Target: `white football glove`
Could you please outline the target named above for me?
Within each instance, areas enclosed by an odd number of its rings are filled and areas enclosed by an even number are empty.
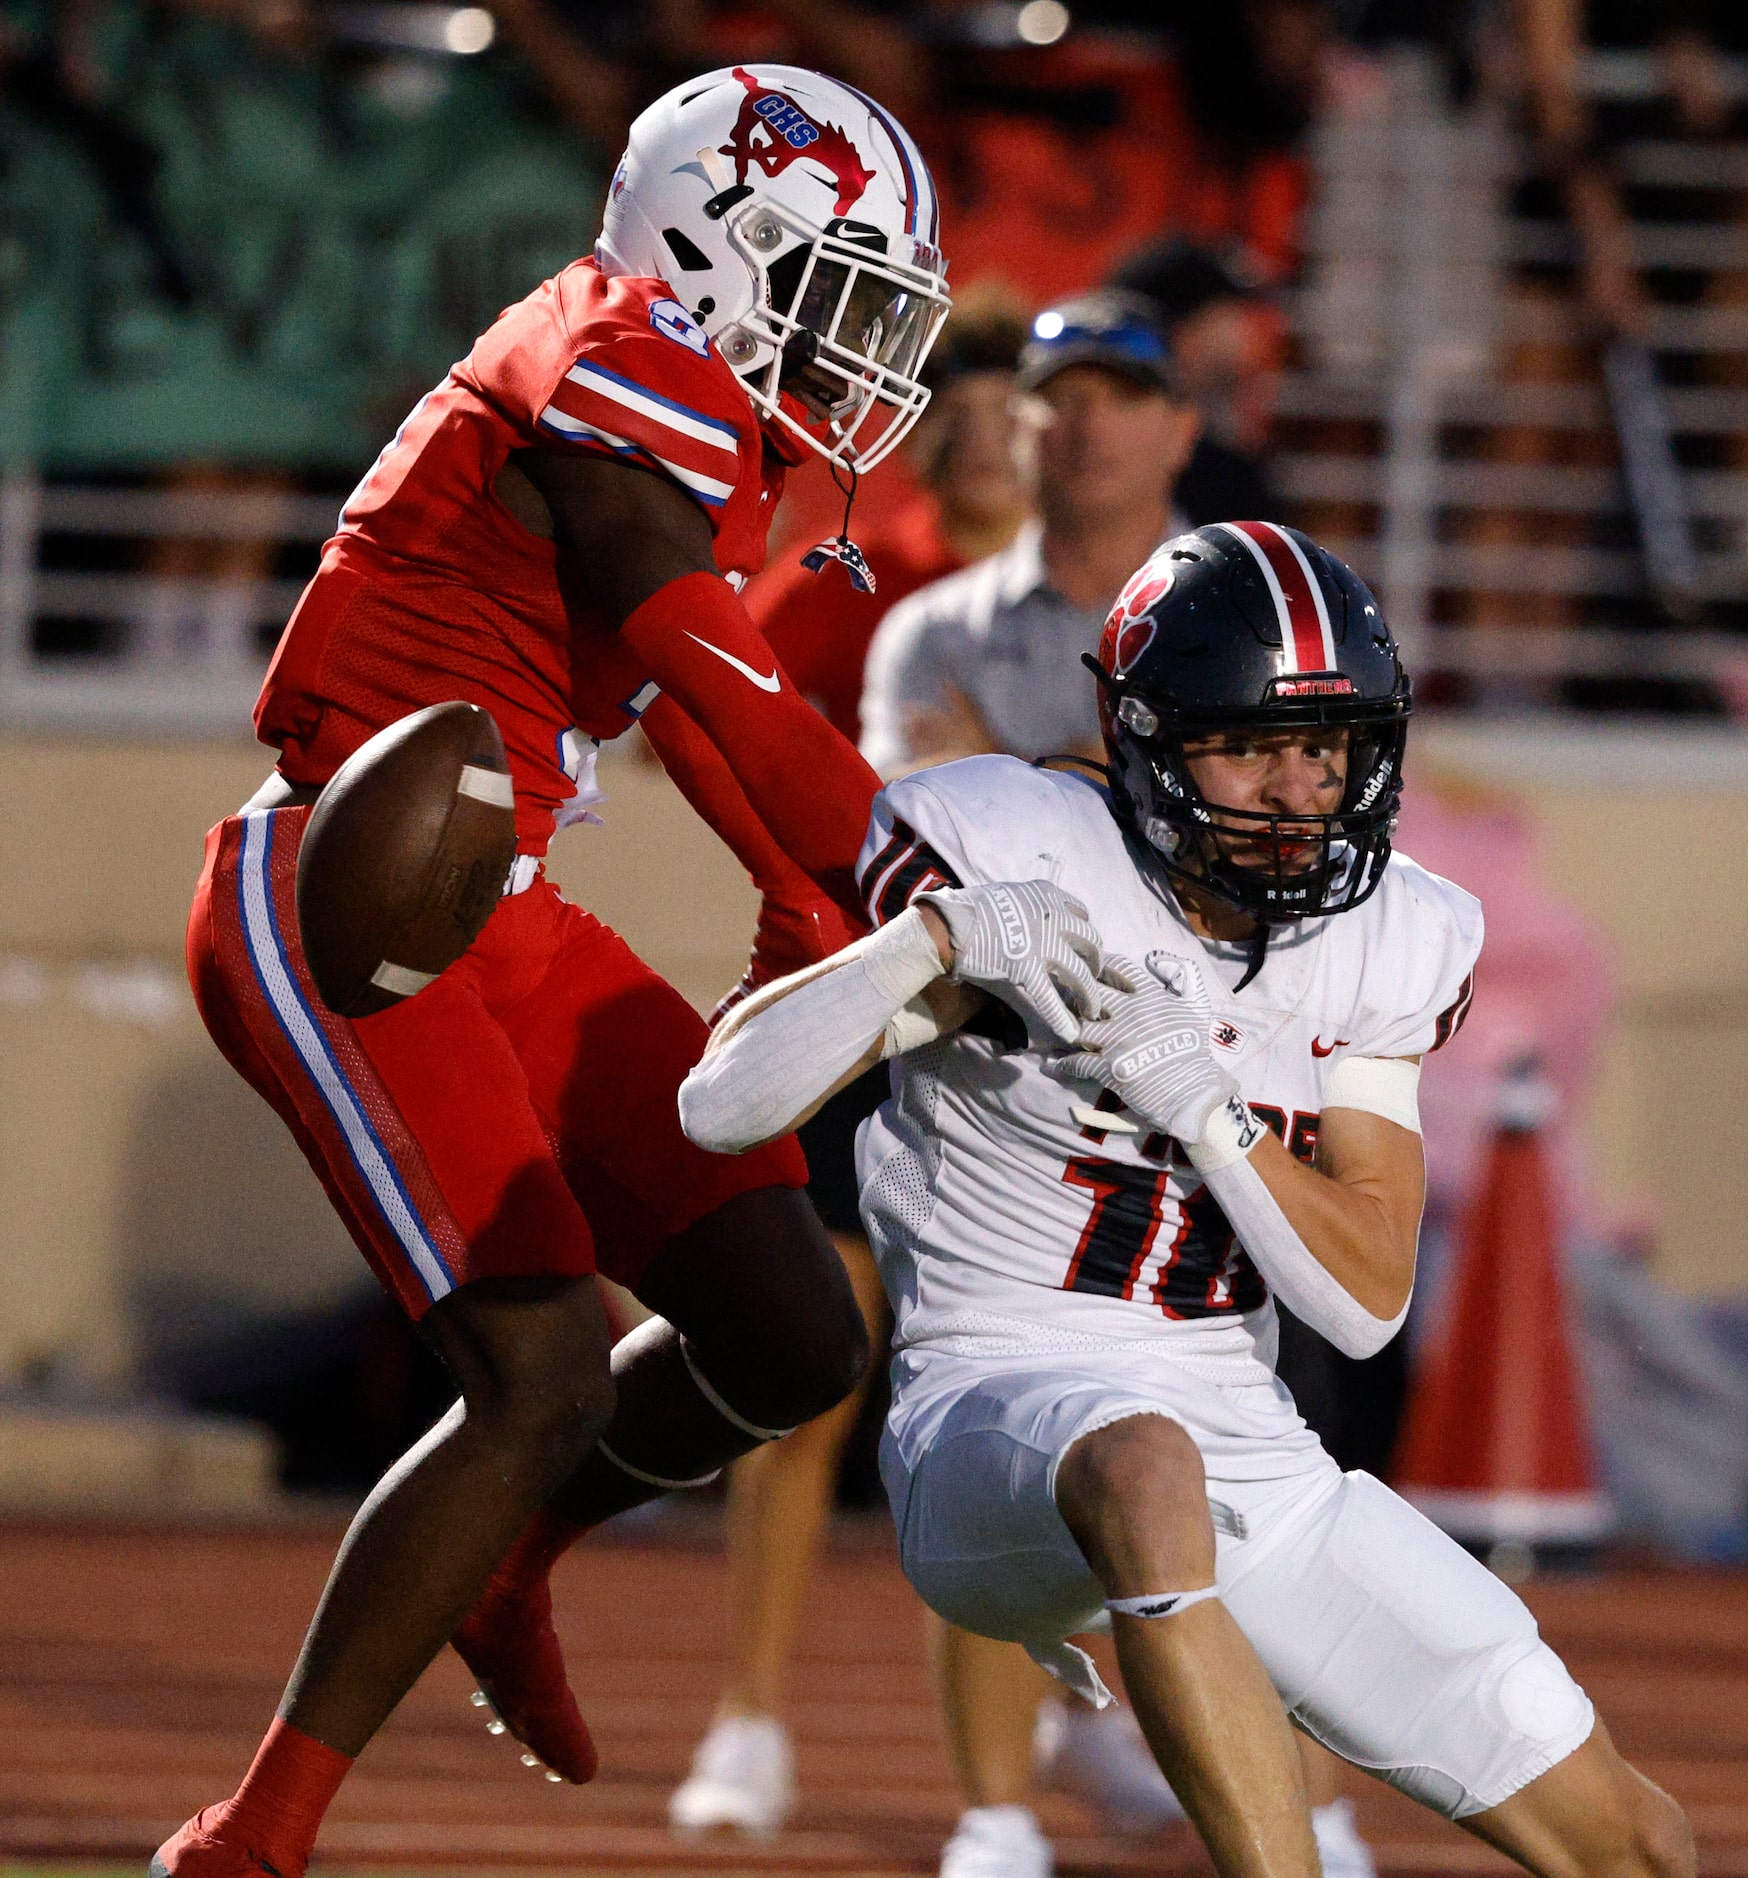
[[[1081,1037],[1081,1017],[1097,1014],[1103,994],[1097,978],[1102,950],[1085,905],[1050,881],[1035,880],[935,890],[917,896],[918,903],[932,905],[948,926],[954,956],[947,980],[983,988],[1012,1007],[1025,1021],[1033,1044],[1073,1045]]]
[[[1078,1051],[1052,1059],[1045,1072],[1060,1081],[1093,1081],[1116,1093],[1129,1110],[1153,1128],[1186,1145],[1201,1140],[1211,1115],[1237,1093],[1237,1083],[1211,1057],[1211,1007],[1201,968],[1195,961],[1164,952],[1149,953],[1146,970],[1119,954],[1106,957],[1101,974],[1106,1015],[1081,1027]]]

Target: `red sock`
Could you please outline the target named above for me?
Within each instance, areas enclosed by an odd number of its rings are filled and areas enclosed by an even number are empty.
[[[279,1878],[302,1878],[326,1810],[354,1761],[278,1717],[272,1723],[241,1786],[228,1801],[202,1809],[160,1848],[152,1863],[153,1878],[252,1878],[265,1871]]]
[[[587,1528],[559,1517],[545,1507],[537,1511],[494,1573],[473,1610],[478,1613],[506,1598],[513,1598],[546,1580],[553,1566]]]
[[[310,1856],[326,1812],[354,1759],[320,1742],[278,1716],[270,1726],[247,1774],[227,1808],[227,1834],[242,1837],[281,1872],[302,1871]]]

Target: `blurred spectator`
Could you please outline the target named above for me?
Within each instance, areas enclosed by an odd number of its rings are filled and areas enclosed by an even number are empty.
[[[700,22],[693,44],[709,39],[717,58],[779,58],[829,69],[880,98],[916,131],[942,192],[944,230],[956,284],[1001,281],[1030,307],[1094,286],[1122,255],[1171,227],[1215,241],[1244,240],[1278,274],[1292,264],[1305,189],[1297,146],[1307,122],[1327,13],[1318,0],[1248,0],[1238,8],[1098,4],[1033,14],[970,0],[925,0],[904,9],[831,0],[768,0],[755,15],[668,2],[651,16],[685,13]]]
[[[616,13],[615,8],[572,8],[542,0],[494,0],[491,12],[506,40],[521,56],[557,114],[610,161],[622,145],[635,112],[634,101],[639,92],[631,72],[587,31],[587,22],[595,12]],[[648,95],[655,96],[669,88],[669,80],[657,83]],[[656,15],[668,10],[658,6],[647,9]]]
[[[1279,504],[1268,480],[1265,456],[1283,338],[1282,327],[1246,270],[1212,250],[1180,239],[1151,245],[1122,264],[1113,275],[1111,285],[1146,297],[1169,338],[1179,392],[1195,406],[1202,424],[1195,448],[1177,483],[1176,500],[1193,526],[1224,520],[1277,517]]]
[[[957,308],[922,373],[932,392],[931,404],[904,447],[917,481],[908,501],[883,529],[860,542],[877,584],[870,594],[854,589],[841,563],[832,560],[815,574],[793,553],[747,589],[746,603],[798,688],[852,741],[859,739],[863,668],[870,641],[884,613],[912,592],[1007,545],[1024,518],[1026,498],[1017,457],[1012,406],[1014,373],[1027,329],[1005,306]]]
[[[187,274],[158,213],[153,194],[162,159],[158,149],[102,102],[100,79],[87,43],[85,10],[69,7],[32,17],[22,9],[0,10],[0,102],[81,154],[102,190],[117,230],[135,237],[144,250],[154,287],[169,304],[185,308],[192,298]]]
[[[188,461],[357,470],[388,409],[398,417],[506,303],[592,245],[603,175],[577,142],[551,130],[527,70],[480,38],[422,44],[413,8],[380,10],[368,20],[287,0],[89,0],[55,42],[55,90],[31,84],[29,108],[0,114],[0,213],[15,236],[1,315],[45,292],[59,311],[4,370],[33,374],[39,435],[11,441],[52,469],[140,470]],[[12,102],[22,77],[16,63],[5,74]]]
[[[1609,389],[1616,438],[1572,436],[1553,425],[1520,424],[1495,432],[1486,454],[1514,466],[1637,464],[1626,485],[1635,493],[1646,475],[1665,483],[1670,507],[1684,502],[1658,384],[1690,376],[1686,361],[1657,361],[1651,352],[1660,308],[1702,298],[1721,305],[1740,304],[1743,276],[1727,257],[1733,233],[1738,241],[1748,197],[1727,185],[1728,158],[1719,152],[1718,190],[1672,192],[1622,166],[1642,138],[1714,144],[1738,125],[1719,55],[1748,38],[1741,8],[1700,0],[1653,8],[1635,0],[1518,0],[1513,69],[1532,150],[1532,171],[1517,187],[1517,209],[1530,217],[1564,219],[1572,234],[1571,255],[1519,269],[1514,285],[1523,336],[1507,350],[1506,378],[1592,384],[1600,377]],[[1692,517],[1670,524],[1656,505],[1636,518],[1651,615],[1690,624],[1703,616],[1705,595],[1689,557]],[[1579,517],[1481,511],[1466,524],[1466,540],[1489,551],[1519,546],[1619,547],[1620,528]],[[1482,592],[1472,598],[1466,620],[1478,625],[1559,627],[1616,622],[1618,612],[1568,589],[1552,593]],[[1711,251],[1696,227],[1681,268],[1655,258],[1654,236],[1634,223],[1735,223]],[[1637,55],[1649,66],[1653,82],[1616,93],[1592,88],[1586,65],[1594,54]],[[1659,685],[1655,695],[1665,708],[1714,712],[1725,707],[1714,687],[1676,680]],[[1744,376],[1740,351],[1702,354],[1699,375],[1738,385]],[[1631,687],[1584,685],[1586,700],[1620,704],[1652,695],[1640,680]],[[1695,444],[1681,440],[1679,463],[1684,468],[1708,467]],[[1635,600],[1630,617],[1642,624],[1647,608]],[[1740,446],[1724,445],[1720,456],[1740,460]]]
[[[1095,648],[1108,606],[1134,570],[1182,520],[1172,506],[1172,486],[1192,450],[1198,420],[1174,389],[1169,348],[1144,301],[1108,291],[1060,303],[1039,316],[1021,362],[1019,385],[1029,396],[1038,514],[1003,551],[912,596],[886,615],[870,649],[863,705],[863,748],[873,766],[886,776],[954,757],[999,750],[1028,757],[1101,751],[1094,694],[1078,656]]]
[[[1648,327],[1648,301],[1632,257],[1629,217],[1620,184],[1598,146],[1594,118],[1583,92],[1579,67],[1586,43],[1586,9],[1582,0],[1521,0],[1520,12],[1529,123],[1542,179],[1557,192],[1578,240],[1580,302],[1594,330],[1644,337]]]

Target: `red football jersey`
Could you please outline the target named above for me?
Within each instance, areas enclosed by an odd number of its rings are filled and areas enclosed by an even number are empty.
[[[559,550],[528,531],[493,494],[494,479],[514,449],[571,446],[655,469],[691,492],[713,523],[717,568],[738,580],[759,570],[784,471],[765,447],[757,414],[732,370],[659,280],[604,278],[589,260],[576,262],[503,314],[437,388],[416,406],[349,500],[273,659],[254,715],[259,738],[281,750],[280,769],[295,784],[321,784],[373,732],[424,705],[460,697],[490,709],[503,733],[516,790],[519,849],[539,855],[571,805],[593,739],[620,735],[656,695],[650,675],[605,618],[595,620],[562,593]]]

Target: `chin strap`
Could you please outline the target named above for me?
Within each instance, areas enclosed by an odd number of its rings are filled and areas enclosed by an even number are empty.
[[[848,536],[850,517],[859,482],[858,471],[852,466],[848,467],[848,486],[841,478],[839,465],[834,461],[831,465],[833,480],[845,496],[845,508],[839,535],[820,543],[803,555],[801,565],[811,572],[818,573],[830,560],[843,564],[855,591],[871,594],[876,590],[876,579],[860,549]]]

